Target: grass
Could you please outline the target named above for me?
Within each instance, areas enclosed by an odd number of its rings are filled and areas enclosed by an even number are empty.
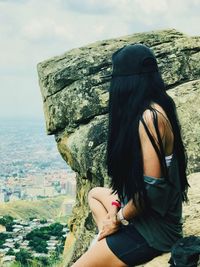
[[[44,265],[40,265],[42,264],[37,261],[38,260],[33,260],[25,267],[44,267]],[[13,267],[24,267],[24,265],[21,265],[21,264],[17,262],[14,262],[9,265],[4,265],[1,267],[8,267],[6,266]],[[59,267],[60,261],[59,261],[55,263],[52,263],[52,265],[48,267]]]
[[[31,201],[18,200],[16,201],[5,203],[0,203],[0,216],[9,215],[17,219],[22,219],[27,220],[31,217],[35,217],[41,219],[53,219],[60,222],[66,222],[68,216],[61,213],[63,201],[64,202],[71,199],[69,196],[57,196],[59,197],[55,197],[37,200]]]

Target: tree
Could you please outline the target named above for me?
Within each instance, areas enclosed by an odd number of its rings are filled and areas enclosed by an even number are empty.
[[[56,246],[56,250],[55,250],[57,254],[58,257],[61,253],[62,253],[64,249],[64,245],[62,244]]]
[[[29,242],[29,246],[33,248],[33,250],[34,250],[39,253],[46,253],[48,252],[47,248],[47,244],[46,240],[44,240],[41,238],[36,236],[31,240]]]
[[[2,233],[0,233],[0,248],[3,248],[3,246],[5,242],[6,239],[10,237],[10,235]]]
[[[15,253],[13,249],[11,247],[6,254],[7,255],[15,255]]]
[[[9,215],[6,215],[0,218],[0,224],[4,226],[5,226],[7,231],[12,231],[13,229],[14,221],[13,223],[14,219],[13,217]]]
[[[50,263],[48,258],[46,257],[37,257],[37,259],[42,265],[43,266],[49,266]]]
[[[50,226],[52,230],[51,229],[51,234],[55,236],[61,236],[62,235],[63,225],[62,225],[59,223],[55,223]]]
[[[25,249],[20,249],[20,251],[15,254],[16,258],[16,261],[20,262],[22,265],[23,266],[28,266],[28,264],[32,258],[32,256],[30,252],[29,252]]]
[[[36,252],[41,253],[48,253],[48,251],[46,247],[44,246],[41,245],[43,244],[40,244],[34,247],[34,248]]]
[[[6,215],[0,218],[0,224],[6,226],[6,224],[14,223],[13,222],[14,218],[13,217],[9,215]]]
[[[15,249],[18,249],[20,246],[20,244],[16,242],[14,244]]]
[[[46,219],[42,219],[41,218],[40,223],[43,224],[47,223],[47,220]]]

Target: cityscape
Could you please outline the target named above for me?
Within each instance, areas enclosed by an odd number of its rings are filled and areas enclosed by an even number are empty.
[[[33,218],[27,221],[14,218],[10,216],[0,217],[0,266],[11,266],[6,263],[11,263],[15,261],[21,263],[20,266],[29,266],[28,262],[33,259],[36,259],[38,263],[42,263],[36,266],[51,266],[52,258],[55,260],[59,259],[60,255],[64,248],[64,242],[68,232],[69,232],[68,226],[65,224],[56,222],[51,219],[41,219]]]
[[[52,197],[60,195],[69,195],[74,197],[76,190],[75,173],[68,167],[66,163],[61,157],[57,149],[55,140],[53,136],[46,136],[45,127],[43,120],[23,119],[18,120],[4,119],[0,121],[0,198],[0,202],[7,202],[20,199],[23,200],[34,200],[39,198]]]

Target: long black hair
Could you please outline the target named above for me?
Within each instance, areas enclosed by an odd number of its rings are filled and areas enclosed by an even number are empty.
[[[111,186],[114,192],[118,194],[119,198],[123,201],[125,195],[129,200],[132,199],[135,205],[142,206],[142,203],[147,204],[145,187],[143,177],[143,162],[139,134],[139,123],[146,109],[152,109],[151,104],[156,103],[162,107],[166,114],[171,124],[174,136],[174,152],[177,156],[180,181],[182,192],[182,199],[187,201],[187,197],[186,193],[188,185],[186,175],[187,159],[181,135],[180,126],[176,110],[175,104],[171,97],[167,94],[163,80],[159,72],[151,72],[125,76],[112,77],[109,90],[109,123],[107,149],[107,166],[108,174],[111,178]],[[161,163],[164,161],[160,153],[158,156]]]

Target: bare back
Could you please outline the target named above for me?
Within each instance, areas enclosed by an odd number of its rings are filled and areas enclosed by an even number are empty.
[[[155,150],[148,136],[142,123],[140,121],[139,129],[139,133],[140,139],[143,158],[143,169],[144,175],[151,176],[156,178],[160,178],[163,174],[162,173],[160,164],[159,159]],[[172,130],[171,125],[167,116],[162,107],[157,104],[153,103],[152,107],[157,110],[158,122],[158,127],[162,141],[165,155],[167,156],[172,154],[173,150],[174,138]],[[146,124],[156,143],[158,143],[157,136],[153,122],[152,112],[150,110],[146,110],[143,114],[143,117]]]

